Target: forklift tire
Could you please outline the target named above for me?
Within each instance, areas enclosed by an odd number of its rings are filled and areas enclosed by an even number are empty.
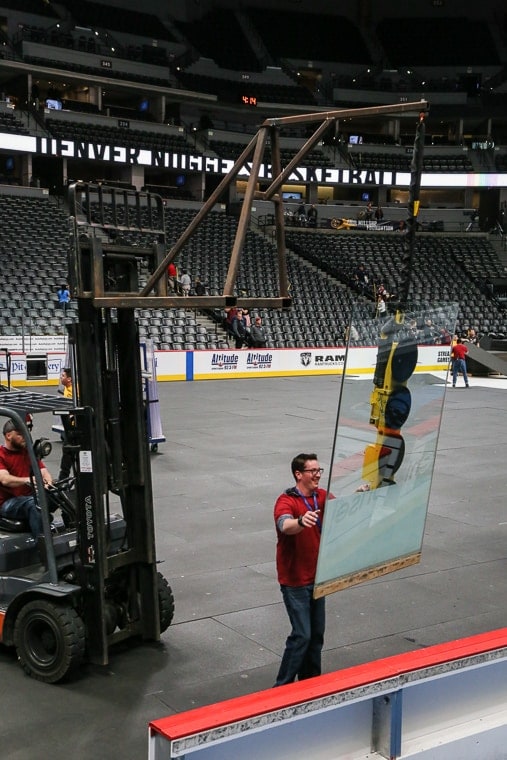
[[[174,614],[174,597],[171,589],[167,581],[161,573],[157,573],[158,596],[159,604],[160,628],[160,633],[163,633],[171,624]]]
[[[16,619],[14,631],[14,642],[19,662],[27,674],[40,681],[47,683],[56,683],[77,669],[83,659],[85,651],[85,628],[82,620],[73,607],[55,603],[42,599],[35,599],[22,607]]]

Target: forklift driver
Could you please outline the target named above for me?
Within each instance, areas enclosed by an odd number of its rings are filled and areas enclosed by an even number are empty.
[[[33,493],[30,459],[26,447],[26,442],[22,434],[17,428],[13,420],[9,419],[4,424],[3,431],[5,442],[0,448],[0,514],[5,517],[16,520],[26,520],[30,527],[30,531],[35,539],[43,532],[41,514]],[[52,485],[52,477],[42,460],[38,461],[43,481],[46,486]]]

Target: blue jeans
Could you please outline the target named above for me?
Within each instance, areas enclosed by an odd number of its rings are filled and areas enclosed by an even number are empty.
[[[313,599],[313,585],[300,587],[281,586],[284,603],[292,626],[292,630],[286,641],[286,645],[277,677],[275,686],[294,682],[297,676],[299,681],[321,674],[321,653],[324,641],[325,619],[325,598]]]
[[[454,359],[453,364],[453,378],[452,382],[454,387],[456,385],[457,377],[458,373],[462,373],[466,385],[468,385],[468,378],[467,374],[466,363],[464,359]]]
[[[32,495],[26,496],[19,496],[8,499],[0,506],[0,513],[7,518],[19,520],[27,520],[32,534],[35,539],[43,532],[41,513]]]

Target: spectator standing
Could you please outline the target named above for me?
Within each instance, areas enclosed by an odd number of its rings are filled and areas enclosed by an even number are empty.
[[[383,299],[387,302],[391,297],[391,295],[386,289],[383,283],[381,282],[378,287],[377,290],[377,295],[381,295]]]
[[[287,639],[284,652],[275,684],[277,686],[319,675],[321,671],[321,653],[324,641],[325,623],[325,598],[313,599],[313,592],[321,534],[322,522],[326,499],[326,491],[318,486],[323,470],[319,464],[317,455],[301,453],[292,460],[291,469],[296,484],[278,497],[274,509],[274,517],[277,535],[276,561],[278,578],[284,603],[292,626],[291,632]]]
[[[233,321],[236,316],[238,310],[237,307],[226,307],[224,310],[224,321],[223,325],[228,337],[230,336],[234,337],[232,330]]]
[[[250,329],[250,336],[251,346],[255,348],[264,348],[267,341],[265,331],[262,325],[262,319],[258,316],[255,320]]]
[[[187,271],[183,270],[180,280],[180,284],[183,296],[188,297],[190,292],[191,286],[191,278]]]
[[[375,211],[375,218],[377,222],[381,222],[383,219],[384,215],[382,207],[378,204]]]
[[[468,353],[468,349],[466,345],[464,345],[461,338],[457,338],[457,343],[451,348],[452,370],[452,387],[455,388],[458,374],[462,373],[465,383],[465,387],[468,388],[469,384],[466,366],[466,357]]]
[[[235,349],[241,349],[245,343],[247,339],[247,332],[245,320],[243,314],[242,309],[238,308],[238,309],[232,321],[232,325],[231,330],[233,336],[235,340]]]
[[[251,324],[251,319],[250,315],[249,310],[248,308],[242,308],[243,319],[248,334],[250,332]]]
[[[380,319],[384,317],[386,313],[387,309],[386,303],[383,296],[379,294],[377,299],[376,312],[376,316]]]
[[[314,228],[318,227],[317,226],[318,213],[315,204],[312,204],[309,209],[307,213],[308,226]]]
[[[302,202],[298,208],[297,211],[297,217],[299,226],[306,226],[308,221],[304,202]]]
[[[177,269],[175,263],[171,262],[168,266],[167,270],[168,282],[169,286],[172,291],[176,291],[176,283],[178,275]]]
[[[353,279],[356,288],[361,294],[365,294],[368,290],[369,284],[369,278],[365,269],[365,265],[360,263],[354,272]]]
[[[63,446],[63,450],[60,464],[60,468],[58,478],[59,481],[70,477],[73,461],[72,456],[65,447],[68,442],[66,433],[64,431],[61,436]],[[71,399],[73,398],[73,391],[72,374],[70,366],[62,369],[60,379],[63,389],[62,393],[64,398]]]
[[[64,316],[65,316],[68,305],[71,299],[69,287],[67,284],[62,284],[57,292],[58,307],[62,309]]]

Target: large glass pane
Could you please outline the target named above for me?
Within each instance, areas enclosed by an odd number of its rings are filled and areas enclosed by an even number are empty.
[[[377,357],[373,380],[353,377],[345,369],[338,407],[336,431],[328,490],[334,498],[328,497],[325,511],[314,596],[321,596],[418,562],[420,555],[441,418],[446,382],[429,373],[416,372],[423,345],[439,345],[448,349],[447,342],[454,333],[458,305],[446,303],[398,311],[381,319],[361,319],[355,314],[351,321],[357,333],[377,343]]]

